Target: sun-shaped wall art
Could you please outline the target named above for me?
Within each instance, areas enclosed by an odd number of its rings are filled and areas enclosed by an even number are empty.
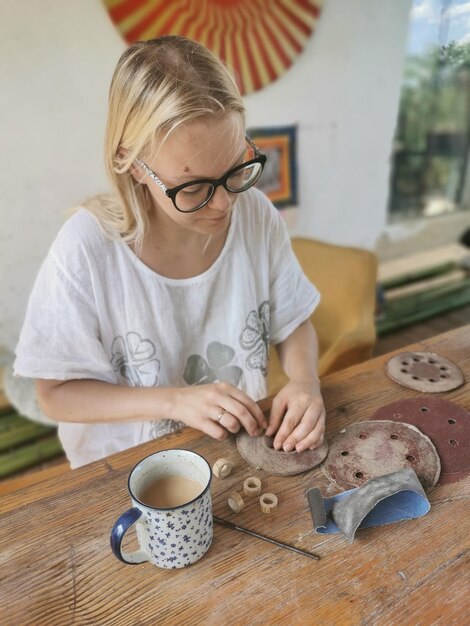
[[[260,89],[275,80],[288,69],[305,46],[315,27],[324,0],[103,0],[114,23],[127,43],[154,38],[164,34],[179,34],[198,41],[206,46],[222,59],[234,73],[242,94],[246,94]]]

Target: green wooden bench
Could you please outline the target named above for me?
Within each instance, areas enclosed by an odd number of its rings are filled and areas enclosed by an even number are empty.
[[[379,312],[376,318],[376,329],[378,335],[383,335],[453,309],[470,304],[470,273],[469,266],[459,261],[440,262],[418,270],[411,269],[393,278],[379,282]],[[404,290],[398,297],[392,298],[391,293],[399,287],[408,287],[408,291]]]
[[[56,428],[34,422],[19,414],[9,406],[0,410],[0,478],[8,477],[28,468],[36,466],[64,454],[58,437]]]

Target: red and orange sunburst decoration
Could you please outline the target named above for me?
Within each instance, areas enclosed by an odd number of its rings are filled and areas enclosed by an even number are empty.
[[[113,21],[127,43],[154,38],[164,34],[179,34],[198,41],[218,55],[235,74],[241,93],[246,94],[260,89],[274,80],[287,70],[302,50],[313,31],[319,16],[323,0],[103,0]]]

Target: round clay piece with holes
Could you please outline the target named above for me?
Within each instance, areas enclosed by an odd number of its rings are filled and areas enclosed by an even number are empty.
[[[338,432],[328,441],[329,453],[321,468],[323,472],[330,481],[345,490],[361,486],[368,480],[406,468],[414,469],[424,489],[429,490],[438,482],[441,468],[439,456],[431,440],[412,425],[390,421],[366,421],[352,424]]]
[[[404,352],[392,357],[386,364],[386,373],[394,381],[406,387],[428,393],[440,393],[460,387],[464,382],[464,377],[461,370],[454,363],[435,353],[429,352]]]
[[[257,469],[261,469],[273,475],[285,476],[298,474],[309,470],[319,465],[326,457],[328,452],[328,448],[326,442],[318,448],[314,450],[309,450],[299,453],[295,451],[289,452],[276,451],[272,446],[273,438],[263,435],[256,437],[250,436],[246,431],[242,430],[237,434],[237,447],[241,456],[248,464]]]
[[[457,481],[470,473],[470,413],[462,407],[446,400],[430,396],[402,400],[391,403],[378,409],[370,419],[375,420],[390,420],[402,423],[412,424],[429,437],[435,446],[440,458],[442,469],[438,484],[444,484]]]

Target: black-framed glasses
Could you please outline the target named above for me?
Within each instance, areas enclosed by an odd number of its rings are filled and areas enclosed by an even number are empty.
[[[229,193],[240,193],[245,191],[256,183],[260,177],[266,161],[266,155],[262,154],[259,149],[247,136],[246,141],[255,154],[253,158],[231,169],[218,179],[201,179],[187,182],[169,189],[144,162],[137,159],[136,162],[143,168],[146,173],[165,193],[172,201],[177,210],[184,213],[197,211],[205,206],[213,196],[218,186],[223,186]]]

